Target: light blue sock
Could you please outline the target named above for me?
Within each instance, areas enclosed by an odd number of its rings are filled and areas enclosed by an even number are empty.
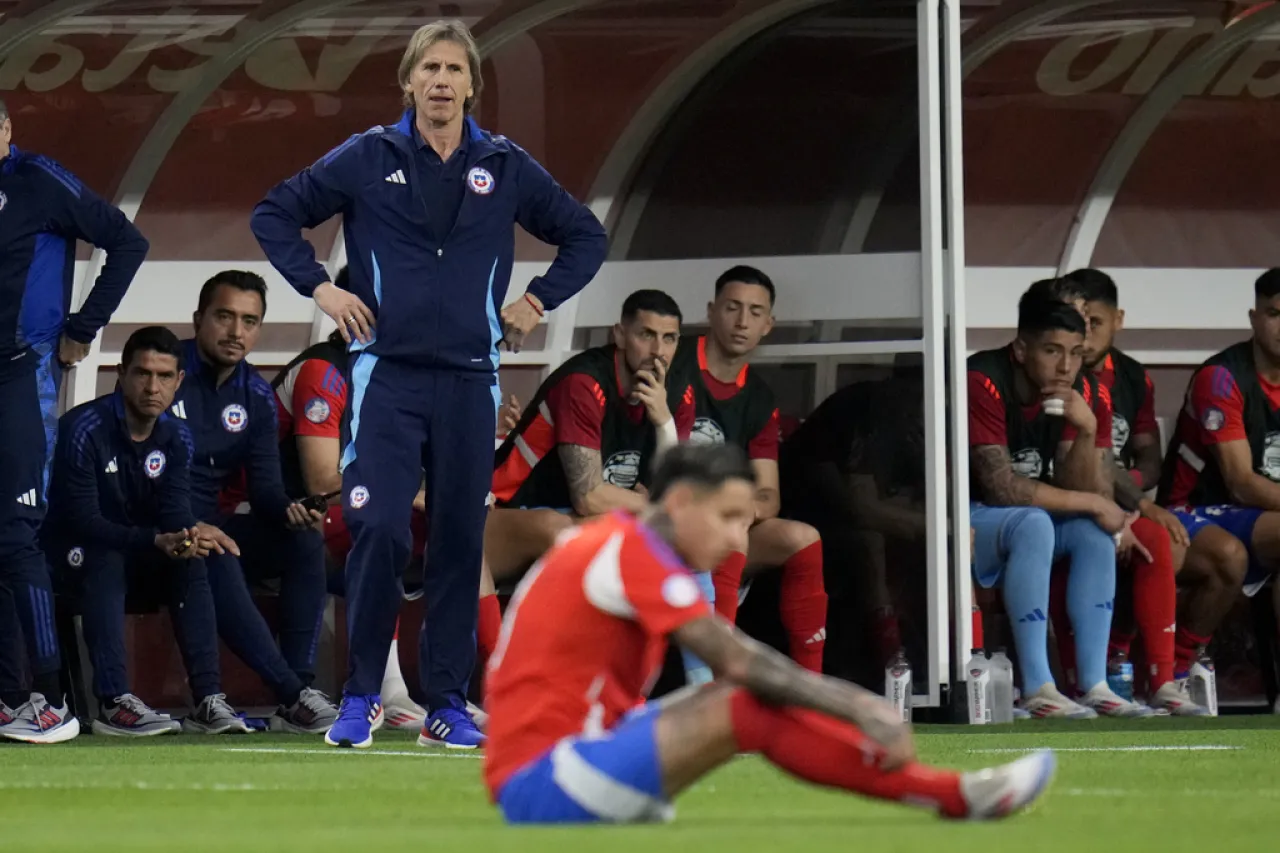
[[[1050,582],[1054,544],[1054,526],[1051,517],[1041,510],[1029,508],[1020,510],[1005,517],[1000,531],[1000,550],[1005,556],[1003,596],[1017,647],[1023,694],[1030,695],[1054,681],[1048,660],[1047,635]]]
[[[713,674],[708,666],[693,654],[682,648],[681,652],[686,675],[686,683],[690,685],[698,685],[707,683],[713,680]],[[715,602],[715,590],[710,572],[698,572],[693,575],[705,599],[713,606]]]
[[[1067,590],[1067,608],[1075,639],[1079,687],[1086,691],[1106,680],[1107,651],[1113,612],[1116,566],[1116,548],[1114,539],[1089,518],[1076,518],[1058,523],[1059,556],[1070,556],[1070,566]]]

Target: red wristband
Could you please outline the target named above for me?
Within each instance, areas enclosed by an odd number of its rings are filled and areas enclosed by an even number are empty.
[[[544,316],[544,311],[531,296],[527,291],[524,295],[524,299],[531,305],[540,317]]]

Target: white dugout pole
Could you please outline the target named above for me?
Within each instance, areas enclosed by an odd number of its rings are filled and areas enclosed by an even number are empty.
[[[920,0],[917,6],[917,25],[921,216],[921,276],[923,319],[925,445],[926,449],[927,575],[928,672],[930,676],[928,697],[913,696],[913,705],[939,706],[942,684],[949,682],[950,665],[947,462],[946,441],[946,278],[944,269],[942,84],[940,70],[940,0]]]

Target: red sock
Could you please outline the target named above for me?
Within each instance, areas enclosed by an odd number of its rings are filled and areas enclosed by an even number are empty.
[[[873,617],[873,631],[879,662],[884,666],[902,647],[900,625],[895,612],[892,607],[884,607],[877,610]]]
[[[715,611],[731,624],[736,623],[736,618],[741,580],[747,559],[745,554],[733,552],[713,572],[712,579],[716,596]]]
[[[1149,562],[1136,553],[1130,558],[1133,571],[1133,605],[1135,622],[1141,635],[1150,674],[1147,688],[1152,692],[1172,680],[1175,660],[1175,631],[1177,595],[1171,544],[1167,531],[1155,522],[1142,517],[1131,526],[1138,539],[1154,558]]]
[[[1076,650],[1069,616],[1067,610],[1067,588],[1069,571],[1065,563],[1055,565],[1052,572],[1049,608],[1059,655],[1060,662],[1064,675],[1065,685],[1061,685],[1068,696],[1079,689],[1077,683]]]
[[[745,690],[734,691],[731,701],[732,724],[739,749],[748,752],[760,752],[774,765],[800,779],[816,784],[887,800],[930,806],[949,816],[962,817],[968,811],[960,789],[960,774],[913,763],[891,772],[880,769],[881,747],[850,725],[811,711],[765,705]]]
[[[813,672],[822,673],[826,633],[825,629],[828,600],[824,585],[822,543],[815,542],[792,555],[784,564],[782,569],[779,610],[782,623],[788,635],[790,655],[797,664]]]
[[[1197,658],[1200,648],[1208,645],[1212,638],[1194,634],[1182,626],[1177,626],[1174,643],[1175,649],[1176,672],[1180,675],[1186,675]]]
[[[477,650],[480,664],[483,668],[496,646],[501,626],[502,615],[497,595],[493,594],[479,598],[479,614],[477,626]]]
[[[1112,627],[1108,644],[1108,658],[1121,653],[1129,656],[1131,652],[1132,643],[1136,636],[1135,632]],[[1169,638],[1172,640],[1172,633]]]

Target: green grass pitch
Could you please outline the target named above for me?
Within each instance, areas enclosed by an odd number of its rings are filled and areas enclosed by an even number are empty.
[[[1045,746],[1059,749],[1059,773],[1046,798],[1028,814],[997,824],[952,824],[907,808],[880,804],[795,783],[756,757],[740,759],[706,779],[679,800],[677,821],[669,826],[516,830],[502,826],[482,787],[477,758],[417,749],[409,735],[381,733],[372,751],[326,750],[320,739],[257,734],[232,738],[175,737],[127,742],[89,735],[63,746],[0,745],[0,835],[5,850],[132,851],[279,851],[359,849],[365,851],[435,850],[569,853],[573,850],[750,853],[754,851],[876,851],[1079,853],[1096,850],[1225,853],[1280,850],[1280,717],[1227,717],[1209,721],[1164,719],[1075,723],[1025,722],[1011,728],[920,727],[916,737],[924,760],[970,769],[1009,759],[1020,750]]]

